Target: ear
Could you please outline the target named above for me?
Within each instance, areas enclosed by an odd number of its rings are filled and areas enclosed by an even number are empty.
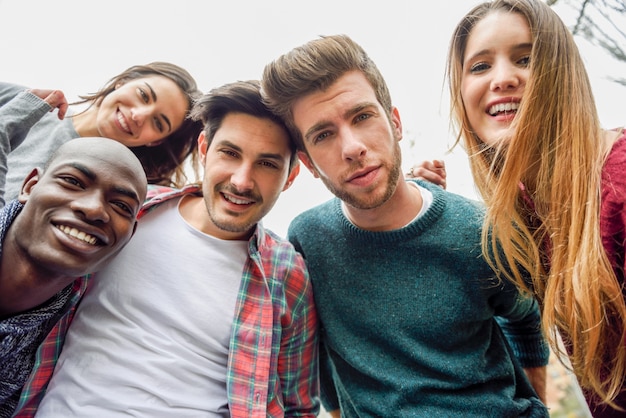
[[[198,150],[200,161],[203,167],[205,164],[207,151],[208,149],[208,142],[206,138],[206,135],[204,131],[203,131],[199,134],[197,144],[198,142]]]
[[[317,170],[307,154],[305,152],[301,151],[297,151],[299,159],[307,168],[310,171],[314,178],[319,178],[319,176]]]
[[[39,168],[34,168],[28,175],[25,179],[23,183],[22,188],[18,197],[19,202],[23,204],[27,201],[31,194],[32,190],[39,180],[43,174],[42,170]]]
[[[397,107],[393,107],[391,113],[391,121],[392,129],[394,134],[394,138],[398,138],[397,139],[399,142],[403,137],[402,125],[398,109]]]
[[[284,191],[291,187],[295,179],[298,175],[300,171],[300,167],[299,160],[298,162],[297,159],[295,163],[283,188],[282,191]]]

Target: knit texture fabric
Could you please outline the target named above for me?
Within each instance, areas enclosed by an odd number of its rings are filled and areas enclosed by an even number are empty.
[[[343,417],[397,416],[410,417],[458,416],[543,417],[549,415],[526,379],[519,360],[523,359],[525,368],[547,364],[549,352],[540,330],[539,310],[535,300],[521,297],[513,284],[498,280],[481,255],[482,205],[424,182],[417,183],[433,193],[433,204],[422,216],[403,228],[385,232],[371,232],[357,228],[343,215],[339,199],[333,199],[298,216],[289,227],[288,237],[305,257],[313,285],[315,300],[322,327],[322,400],[327,411],[341,407]],[[516,357],[496,320],[496,315],[506,328],[515,332],[510,341],[521,358]]]

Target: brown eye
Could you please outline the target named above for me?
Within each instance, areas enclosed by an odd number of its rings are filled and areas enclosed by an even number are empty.
[[[149,101],[149,97],[145,91],[143,89],[139,88],[138,90],[139,94],[144,102],[144,103],[148,103]]]

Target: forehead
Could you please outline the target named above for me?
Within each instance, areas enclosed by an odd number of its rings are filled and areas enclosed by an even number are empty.
[[[293,107],[294,118],[297,125],[305,120],[314,120],[329,114],[343,111],[347,107],[351,107],[358,103],[368,104],[377,104],[376,94],[365,76],[362,72],[356,70],[347,72],[340,77],[325,90],[317,90],[295,101]]]
[[[88,177],[101,182],[109,184],[122,185],[141,191],[147,182],[145,175],[141,166],[134,156],[125,152],[118,152],[114,149],[96,144],[92,144],[88,147],[82,147],[78,149],[67,150],[59,154],[50,164],[44,174],[51,173],[57,173],[63,170],[78,170]]]
[[[306,111],[306,107],[323,104],[327,104],[333,102],[350,102],[364,96],[375,99],[375,93],[373,88],[363,73],[356,70],[347,72],[341,76],[325,90],[318,90],[302,97],[294,102],[294,111]]]
[[[181,125],[189,109],[189,102],[186,95],[178,84],[171,79],[160,75],[151,75],[130,80],[125,83],[126,88],[137,88],[141,87],[145,89],[147,94],[153,99],[153,93],[156,97],[156,104],[160,111],[173,119],[174,130]]]
[[[295,101],[293,107],[293,115],[296,126],[304,133],[313,125],[328,122],[336,117],[349,117],[351,111],[358,107],[380,106],[373,88],[363,73],[359,71],[351,71],[345,73],[326,89],[313,92]]]
[[[488,14],[476,23],[470,32],[467,47],[469,49],[474,49],[479,48],[485,45],[496,44],[503,44],[517,42],[530,42],[531,36],[529,24],[523,15],[517,12],[513,12],[501,10],[496,10]]]
[[[285,128],[281,125],[268,118],[262,118],[242,113],[229,113],[224,118],[211,143],[210,148],[215,147],[222,143],[227,142],[239,147],[243,153],[268,154],[275,154],[287,159],[291,157],[290,138]]]

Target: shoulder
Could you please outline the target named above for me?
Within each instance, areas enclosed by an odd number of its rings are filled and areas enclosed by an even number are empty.
[[[415,182],[420,186],[430,191],[433,196],[433,202],[431,207],[433,211],[442,211],[442,217],[464,220],[471,219],[477,220],[482,222],[485,210],[485,206],[482,202],[451,192],[447,191],[432,183],[422,180],[410,180]]]
[[[28,89],[27,87],[20,85],[3,82],[0,82],[0,106],[4,105],[10,101],[22,92]]]
[[[283,286],[301,289],[308,287],[308,271],[303,256],[298,252],[290,241],[279,236],[271,230],[264,229],[262,225],[258,225],[256,235],[259,241],[259,255],[268,279],[274,284],[279,283]]]
[[[621,136],[615,142],[607,158],[603,167],[602,178],[603,185],[602,190],[603,199],[618,199],[622,201],[626,198],[626,173],[623,168],[626,167],[626,131],[623,131]]]
[[[266,229],[259,224],[257,227],[257,233],[259,241],[259,248],[261,255],[264,259],[280,266],[281,265],[285,267],[302,269],[305,264],[301,255],[290,241],[282,237],[270,230]]]
[[[327,225],[332,221],[338,219],[341,212],[341,207],[340,202],[336,197],[305,211],[296,216],[291,222],[289,228],[290,231],[302,230],[303,231],[312,230],[312,227],[319,225]]]
[[[180,189],[165,186],[153,185],[148,185],[148,191],[146,199],[138,216],[139,217],[143,216],[152,209],[162,203],[187,194],[201,194],[201,187],[198,185],[190,185]]]

